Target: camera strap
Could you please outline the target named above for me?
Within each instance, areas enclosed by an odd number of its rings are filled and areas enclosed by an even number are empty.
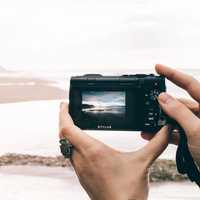
[[[184,175],[187,174],[189,179],[193,182],[194,182],[200,187],[200,170],[197,166],[193,159],[188,147],[187,138],[187,137],[184,130],[181,128],[179,129],[180,133],[180,139],[176,155],[176,159],[177,169],[179,173]]]

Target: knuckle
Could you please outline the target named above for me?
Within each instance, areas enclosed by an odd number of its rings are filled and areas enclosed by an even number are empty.
[[[177,73],[173,70],[169,72],[169,77],[174,80],[176,79],[176,77]]]
[[[71,133],[67,127],[62,127],[60,132],[62,136],[63,135],[69,137],[70,137]]]
[[[190,75],[188,75],[189,79],[190,80],[186,83],[185,88],[187,90],[191,90],[194,86],[195,85],[196,85],[197,80],[193,77]]]
[[[176,101],[174,108],[174,112],[176,112],[178,110],[179,111],[183,111],[185,108],[184,104],[180,103],[182,102]]]
[[[173,101],[169,106],[169,108],[171,112],[175,112],[183,110],[183,106],[184,108],[183,104],[178,101]]]
[[[61,129],[61,133],[65,134],[68,133],[68,129],[66,127],[62,127]]]

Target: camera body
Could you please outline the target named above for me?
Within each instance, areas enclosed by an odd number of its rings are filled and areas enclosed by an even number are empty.
[[[136,131],[140,131],[153,132],[157,131],[167,123],[167,117],[162,111],[157,100],[157,98],[161,92],[165,92],[166,90],[165,78],[162,76],[139,74],[133,75],[111,76],[103,76],[99,74],[89,74],[82,76],[75,76],[71,78],[70,85],[70,93],[69,112],[75,124],[83,130],[113,130]]]

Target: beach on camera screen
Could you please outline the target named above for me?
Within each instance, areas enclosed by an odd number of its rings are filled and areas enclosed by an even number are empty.
[[[82,93],[82,112],[88,114],[100,115],[104,114],[121,115],[125,115],[126,109],[126,93],[122,91],[86,91]]]

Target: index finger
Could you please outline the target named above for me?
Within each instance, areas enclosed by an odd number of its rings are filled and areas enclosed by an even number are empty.
[[[181,72],[173,69],[169,67],[159,64],[157,64],[156,67],[155,67],[158,74],[163,75],[168,78],[168,79],[174,83],[187,91],[193,98],[199,102],[200,102],[200,82],[191,76]]]
[[[180,98],[178,100],[185,105],[187,106],[185,107],[188,107],[193,113],[199,117],[200,117],[200,104],[195,101],[192,101],[188,99]]]
[[[60,134],[59,132],[60,139],[62,139],[66,138],[77,150],[82,152],[87,149],[94,145],[98,144],[98,141],[88,135],[81,130],[81,129],[74,125],[73,121],[68,113],[68,105],[65,103],[61,103],[60,108]]]

